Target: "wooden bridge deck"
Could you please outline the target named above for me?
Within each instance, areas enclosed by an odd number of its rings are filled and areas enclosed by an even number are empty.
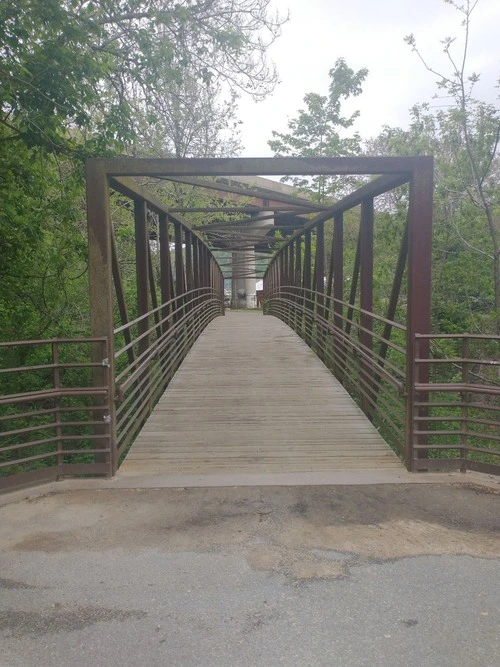
[[[280,320],[251,311],[238,311],[214,320],[196,342],[142,430],[119,470],[118,476],[199,474],[283,473],[356,470],[403,470],[403,465],[351,398],[304,342]]]

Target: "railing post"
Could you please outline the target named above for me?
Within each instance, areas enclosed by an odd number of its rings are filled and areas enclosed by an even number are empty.
[[[103,367],[94,367],[93,372],[93,385],[97,387],[109,385],[109,400],[103,400],[102,404],[109,403],[109,415],[103,415],[102,411],[96,410],[95,421],[102,420],[104,425],[95,427],[96,434],[109,432],[111,451],[109,470],[109,477],[115,474],[117,466],[116,415],[115,396],[113,296],[111,219],[110,212],[108,179],[102,161],[95,159],[89,159],[86,166],[87,217],[89,251],[88,258],[91,330],[92,337],[107,339],[108,358],[103,361],[101,344],[93,345],[92,360],[101,363]],[[105,365],[109,365],[109,375]]]
[[[58,477],[62,474],[63,458],[62,436],[61,417],[61,400],[59,396],[55,400],[55,414],[56,430],[57,454],[56,458],[57,472]],[[57,342],[52,342],[51,346],[52,350],[53,378],[53,386],[55,390],[59,390],[61,386],[60,370],[59,363],[59,350]]]
[[[465,473],[467,469],[467,452],[468,436],[467,438],[469,410],[467,406],[469,399],[469,393],[466,391],[462,393],[461,422],[461,428],[462,432],[461,437],[461,444],[460,457],[461,461],[460,470]],[[465,360],[470,358],[470,339],[465,335],[462,340],[462,348],[461,352],[462,356],[462,383],[467,386],[470,382],[470,372],[469,363]]]

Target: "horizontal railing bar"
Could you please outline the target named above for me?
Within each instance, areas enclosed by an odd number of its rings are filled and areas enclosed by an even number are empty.
[[[9,431],[0,431],[0,438],[16,435],[61,427],[73,427],[77,426],[79,427],[93,425],[101,425],[107,423],[103,421],[88,421],[72,422],[56,421],[58,422],[53,422],[42,424],[35,426],[22,428]]]
[[[58,412],[67,413],[85,411],[93,411],[106,410],[109,406],[98,405],[92,406],[78,405],[71,407],[56,407],[45,410],[39,410],[20,413],[13,413],[0,416],[0,422],[4,421],[20,419],[53,414]]]
[[[480,334],[471,334],[467,333],[463,334],[436,334],[434,333],[430,334],[414,333],[415,337],[418,339],[430,339],[428,340],[437,339],[461,339],[459,340],[468,339],[489,340],[500,341],[500,335]]]
[[[38,447],[43,445],[65,441],[92,440],[102,440],[109,439],[109,434],[85,434],[81,435],[75,435],[71,436],[67,435],[57,435],[50,438],[43,439],[32,441],[28,441],[21,443],[0,447],[0,453],[32,447]]]
[[[491,420],[477,418],[471,417],[467,415],[463,416],[459,415],[453,416],[443,415],[445,416],[434,416],[414,417],[414,421],[433,422],[438,423],[455,421],[460,422],[466,422],[472,424],[478,424],[488,426],[493,426],[500,429],[500,422]]]
[[[487,447],[475,447],[468,444],[464,446],[464,450],[468,452],[474,452],[491,455],[494,456],[500,456],[500,450],[496,449],[491,449]]]
[[[357,349],[362,347],[366,350],[369,349],[359,343],[352,335],[348,336],[343,329],[338,327],[331,322],[317,316],[315,317],[307,312],[308,319],[312,319],[315,324],[320,324],[324,330],[330,334],[337,335],[345,342],[347,342]],[[380,342],[386,344],[392,349],[404,356],[406,355],[406,350],[386,339],[382,336],[365,327],[363,327],[355,321],[339,315],[343,321],[348,322],[357,329],[366,333]],[[387,359],[382,357],[374,350],[370,350],[370,356],[373,356],[383,361],[384,365],[390,366],[394,371],[400,373],[404,378],[405,374],[404,369],[400,369]],[[292,303],[284,299],[280,299],[286,303],[289,303],[289,308]],[[305,309],[298,311],[306,314]],[[350,341],[354,341],[354,346]]]
[[[116,382],[120,384],[120,391],[125,391],[145,370],[150,361],[162,351],[166,346],[175,333],[171,329],[157,339],[154,344],[139,357],[135,359],[134,364],[124,369],[116,379]],[[190,313],[184,316],[181,321],[187,320],[204,307],[204,302],[191,310]],[[121,380],[130,370],[133,365],[135,370],[127,377],[125,381],[120,383]],[[181,336],[184,335],[181,328]],[[160,340],[163,343],[159,344]]]
[[[29,393],[8,395],[4,397],[0,397],[0,405],[8,405],[33,401],[42,400],[46,398],[61,398],[75,396],[104,396],[108,394],[108,387],[87,387],[85,388],[64,388],[49,390],[42,390]]]
[[[69,368],[87,368],[102,367],[103,366],[102,362],[89,362],[87,363],[60,363],[52,364],[54,363],[32,366],[25,366],[0,369],[0,374],[19,372],[28,372],[42,370],[49,370]]]
[[[479,393],[500,396],[500,389],[492,386],[479,385],[475,385],[460,383],[439,384],[437,383],[415,383],[415,390],[421,392],[442,392]]]
[[[497,442],[500,442],[500,436],[496,436],[484,433],[480,433],[461,429],[455,430],[441,430],[437,431],[427,430],[414,430],[415,435],[431,435],[435,436],[454,435],[460,435],[469,437],[474,438],[490,440]]]
[[[352,309],[356,312],[369,316],[378,321],[385,324],[390,324],[396,328],[404,332],[406,331],[406,326],[398,322],[386,318],[370,311],[368,311],[348,302],[343,301],[323,293],[312,290],[307,290],[303,288],[298,288],[291,285],[289,286],[285,285],[274,289],[274,293],[282,294],[303,300],[306,300],[313,305],[317,305],[317,301],[313,296],[318,296],[326,301],[330,302],[328,307],[326,304],[320,307],[330,310],[330,304],[335,303],[341,305],[347,309]],[[285,290],[290,288],[300,290],[299,294],[292,292],[286,292]],[[340,313],[335,313],[336,316],[340,317],[345,321],[347,318]],[[277,298],[271,292],[268,296],[269,299]],[[279,295],[280,300],[285,300]],[[289,299],[287,302],[291,302]]]
[[[418,401],[413,404],[417,407],[428,408],[448,407],[469,408],[484,410],[488,410],[498,412],[500,411],[500,405],[493,405],[486,403],[482,403],[458,401],[456,402],[450,401],[446,402],[442,401],[432,401],[426,402]]]
[[[451,450],[459,450],[464,453],[473,452],[496,456],[500,456],[500,450],[491,449],[486,447],[475,447],[468,445],[464,445],[449,443],[451,444],[432,444],[424,445],[414,444],[414,449],[423,451],[434,450],[444,451]]]
[[[40,345],[61,344],[88,343],[107,343],[107,337],[93,337],[89,338],[83,337],[81,338],[73,338],[69,339],[63,338],[43,339],[35,340],[28,340],[0,342],[0,347],[4,348],[9,347]]]
[[[406,350],[377,333],[367,328],[362,326],[357,322],[346,317],[339,315],[339,317],[344,322],[348,322],[359,331],[365,332],[378,341],[386,344],[392,349],[404,356],[406,355]],[[330,332],[336,332],[344,337],[344,340],[353,340],[353,335],[346,337],[345,331],[324,318],[316,316],[309,311],[307,314],[310,320],[312,318],[315,324],[321,323],[322,328],[327,330]],[[306,309],[295,309],[305,314]],[[386,359],[384,359],[384,363],[391,363]],[[282,299],[286,303],[291,303],[286,300]],[[356,347],[358,347],[358,342],[356,339]]]
[[[115,353],[115,359],[123,354],[139,342],[147,337],[152,333],[162,328],[164,324],[175,318],[176,320],[173,325],[170,324],[168,330],[161,335],[157,340],[161,339],[174,330],[180,327],[183,321],[190,317],[193,310],[199,306],[203,306],[212,301],[220,304],[222,303],[220,299],[214,297],[207,299],[201,295],[193,298],[190,302],[181,304],[176,310],[172,311],[169,315],[153,325],[147,330],[142,333]],[[181,319],[176,319],[177,314],[181,313],[188,308],[188,312],[184,313]],[[204,299],[193,308],[191,304],[193,304],[201,299]]]
[[[186,296],[197,294],[198,296],[194,298],[200,298],[208,293],[218,295],[217,291],[211,287],[200,287],[182,293],[170,300],[165,302],[153,309],[119,327],[114,330],[114,334],[116,335],[133,326],[141,322],[147,318],[164,309],[176,302],[180,300],[184,300]],[[172,317],[173,313],[170,313],[165,320]],[[186,304],[183,302],[179,308],[183,308]],[[157,324],[153,329],[157,327]]]
[[[134,398],[135,394],[142,392],[143,385],[150,385],[150,379],[147,374],[147,369],[142,369],[146,376],[139,381],[139,384],[124,400],[117,409],[117,417],[121,417],[117,425],[117,429],[120,433],[122,427],[127,421],[132,411],[136,409],[140,397],[135,399],[133,404],[129,406],[128,403]],[[170,376],[172,370],[182,358],[184,351],[184,344],[175,345],[175,355],[169,359],[167,366],[165,366],[159,361],[154,365],[162,369],[162,375]],[[211,320],[219,309],[212,307],[205,315],[204,320],[201,320],[204,324]],[[128,410],[122,417],[121,414],[128,406]],[[160,355],[167,350],[163,348],[159,353]],[[193,318],[191,324],[195,320]],[[168,379],[164,381],[167,383]],[[194,337],[192,337],[194,343]]]
[[[489,365],[500,366],[500,361],[483,359],[459,358],[415,358],[415,364],[444,364],[449,363],[458,364],[463,363],[479,365]]]
[[[57,457],[60,452],[54,450],[53,452],[49,452],[24,458],[6,462],[0,462],[0,468],[6,468],[24,464],[27,463],[48,458]],[[97,453],[110,454],[110,448],[97,449]],[[76,452],[79,454],[84,454],[87,452],[84,450],[80,450]]]

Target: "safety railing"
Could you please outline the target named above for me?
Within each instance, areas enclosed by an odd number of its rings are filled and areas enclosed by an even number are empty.
[[[268,291],[266,301],[266,313],[280,318],[301,336],[359,404],[362,409],[402,458],[406,439],[406,331],[404,326],[398,323],[365,311],[356,306],[316,291],[290,286],[284,286]],[[370,330],[364,325],[363,319],[369,315],[371,322]],[[393,341],[387,336],[388,329],[395,332]]]
[[[446,470],[451,469],[472,470],[500,475],[500,336],[474,335],[470,334],[458,335],[416,335],[415,379],[412,407],[413,437],[413,469],[418,470]],[[430,341],[430,356],[425,353]]]
[[[169,301],[146,314],[120,327],[115,330],[116,444],[118,462],[126,452],[176,371],[200,334],[211,320],[224,313],[224,304],[219,291],[211,287],[202,287],[187,292]]]
[[[0,488],[11,488],[21,485],[53,480],[69,475],[111,475],[113,454],[110,433],[109,353],[107,340],[103,338],[55,339],[0,343],[0,380],[3,390],[0,399]],[[95,372],[99,373],[100,385],[94,383]]]

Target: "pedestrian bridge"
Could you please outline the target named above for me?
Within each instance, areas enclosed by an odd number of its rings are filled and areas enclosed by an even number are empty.
[[[328,472],[334,470],[383,469],[403,469],[402,463],[347,392],[312,351],[293,331],[277,318],[250,311],[235,311],[210,323],[194,345],[136,439],[119,470],[119,476],[191,474],[195,475],[218,474]]]
[[[196,160],[90,160],[87,173],[91,334],[82,338],[0,342],[0,379],[9,390],[0,397],[0,489],[74,476],[154,476],[323,472],[345,470],[454,470],[500,473],[500,336],[431,333],[432,162],[431,158],[296,158]],[[146,190],[134,179],[143,176],[210,191],[217,202],[224,200],[224,220],[192,227],[178,212],[213,214],[216,206],[172,208]],[[336,201],[318,203],[247,178],[254,174],[348,177],[347,185],[365,175],[359,187]],[[256,275],[256,257],[266,257],[262,311],[226,310],[222,253],[233,254],[233,279],[247,281]],[[135,285],[125,284],[114,232],[121,223],[116,214],[130,216],[135,235]],[[406,202],[406,214],[393,217],[392,237],[377,238],[378,220],[392,210],[387,194],[398,188],[398,211]],[[377,293],[374,275],[388,276],[387,288]],[[393,265],[384,250],[389,242],[398,249]],[[249,216],[232,220],[233,213]]]

